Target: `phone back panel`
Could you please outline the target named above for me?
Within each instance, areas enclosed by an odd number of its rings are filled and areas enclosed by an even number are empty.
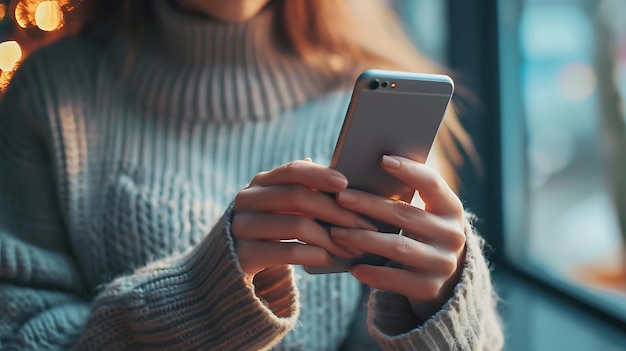
[[[454,86],[450,78],[442,75],[431,75],[375,70],[370,70],[361,75],[357,81],[346,117],[330,166],[343,173],[349,179],[349,187],[374,193],[388,198],[399,199],[410,202],[415,191],[384,172],[380,166],[381,157],[385,154],[402,156],[423,163],[427,158],[453,92]],[[373,89],[369,86],[375,78],[381,83],[388,82],[389,86]]]
[[[447,76],[376,70],[368,70],[357,79],[350,104],[329,166],[343,173],[348,179],[350,188],[362,190],[386,197],[411,202],[415,190],[382,171],[380,164],[383,155],[397,155],[425,163],[454,90],[453,81]],[[311,274],[342,272],[357,264],[383,265],[389,260],[366,252],[364,255],[351,259],[334,256],[332,266],[308,266],[304,268]],[[380,232],[397,234],[401,230],[388,224],[369,218],[378,228]],[[380,85],[375,89],[371,87],[371,82],[377,79]],[[385,82],[389,82],[387,87],[380,86]]]

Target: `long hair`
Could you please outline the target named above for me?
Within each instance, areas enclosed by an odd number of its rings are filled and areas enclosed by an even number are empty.
[[[403,31],[400,21],[391,8],[380,0],[274,0],[279,12],[277,25],[286,45],[302,58],[305,63],[321,71],[355,77],[362,71],[369,68],[400,70],[427,73],[449,73],[446,69],[425,57],[415,48]],[[461,165],[464,160],[462,150],[471,157],[475,165],[479,164],[476,152],[469,136],[459,120],[453,103],[448,109],[436,139],[433,152],[438,156],[438,169],[453,189],[457,190],[460,182],[456,172],[456,167]],[[151,5],[152,1],[134,0],[94,0],[93,17],[88,22],[87,28],[95,28],[103,22],[122,24],[135,37],[140,36],[143,25],[150,20],[152,10]]]
[[[427,58],[416,49],[403,31],[400,20],[391,8],[379,0],[305,0],[299,1],[283,0],[281,23],[289,45],[310,65],[325,71],[356,76],[365,69],[374,68],[411,71],[425,73],[439,73],[450,74],[447,70]],[[434,145],[434,152],[438,157],[438,167],[442,175],[455,191],[461,184],[455,169],[463,163],[462,149],[470,156],[474,164],[480,167],[480,162],[470,137],[459,121],[455,106],[450,104]]]

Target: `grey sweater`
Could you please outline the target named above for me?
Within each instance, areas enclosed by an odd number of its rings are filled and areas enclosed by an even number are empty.
[[[360,299],[360,284],[348,274],[308,275],[299,267],[276,267],[260,273],[253,287],[247,285],[235,254],[230,228],[232,199],[256,173],[292,160],[311,156],[319,164],[328,162],[349,100],[348,80],[323,75],[309,68],[271,39],[272,10],[266,10],[250,21],[237,24],[217,23],[179,13],[162,0],[158,2],[154,27],[138,46],[121,37],[104,46],[86,38],[65,39],[34,54],[19,68],[0,106],[0,350],[125,350],[129,349],[216,350],[336,350],[348,336]],[[467,255],[460,283],[443,309],[426,321],[418,320],[404,297],[389,292],[373,291],[368,304],[368,328],[382,348],[391,350],[428,349],[496,350],[503,346],[488,269],[481,252],[481,240],[467,224]]]

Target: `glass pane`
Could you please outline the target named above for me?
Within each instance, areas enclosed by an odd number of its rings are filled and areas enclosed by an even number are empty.
[[[619,100],[626,94],[626,26],[622,18],[626,11],[626,2],[619,0],[523,0],[517,1],[501,0],[500,4],[502,101],[503,169],[507,254],[520,266],[626,321],[626,260],[619,214],[620,190],[626,187],[626,144],[624,124],[625,115]]]
[[[448,33],[447,16],[447,1],[435,0],[391,0],[391,4],[401,19],[406,32],[416,47],[428,57],[441,64],[445,64],[447,60]]]

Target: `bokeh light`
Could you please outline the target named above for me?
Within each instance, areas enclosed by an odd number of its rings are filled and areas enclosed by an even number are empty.
[[[528,159],[530,166],[532,187],[536,189],[544,186],[550,177],[566,169],[572,162],[575,156],[576,141],[571,133],[565,128],[559,128],[555,126],[544,125],[540,130],[534,130],[529,140]]]
[[[1,43],[0,44],[0,70],[5,71],[12,71],[14,67],[21,58],[22,56],[22,51],[20,45],[15,41],[6,41]]]
[[[7,33],[3,33],[2,40],[6,41],[3,45],[0,55],[0,99],[4,93],[14,73],[25,58],[40,47],[47,45],[65,36],[78,33],[84,21],[84,12],[78,8],[82,6],[83,0],[6,0],[0,2],[0,21],[9,21],[13,23],[7,23]]]
[[[1,21],[5,18],[6,14],[6,5],[1,3],[0,4],[0,21]]]
[[[63,14],[59,5],[56,1],[45,1],[38,4],[35,13],[35,22],[38,27],[39,28],[44,31],[52,31],[58,29],[62,24],[62,20]]]
[[[17,4],[15,10],[15,22],[22,28],[27,28],[36,26],[45,31],[52,31],[61,28],[63,24],[64,13],[72,11],[83,1],[73,0],[20,0]]]
[[[22,28],[27,28],[35,25],[35,13],[38,5],[40,1],[34,1],[22,0],[17,3],[15,10],[15,19],[17,24]]]
[[[7,88],[14,73],[13,71],[8,72],[2,71],[0,71],[0,97],[1,99],[3,93]]]
[[[574,61],[565,64],[559,73],[558,83],[559,91],[564,98],[571,101],[581,101],[591,96],[597,87],[597,78],[593,68],[587,63]]]

